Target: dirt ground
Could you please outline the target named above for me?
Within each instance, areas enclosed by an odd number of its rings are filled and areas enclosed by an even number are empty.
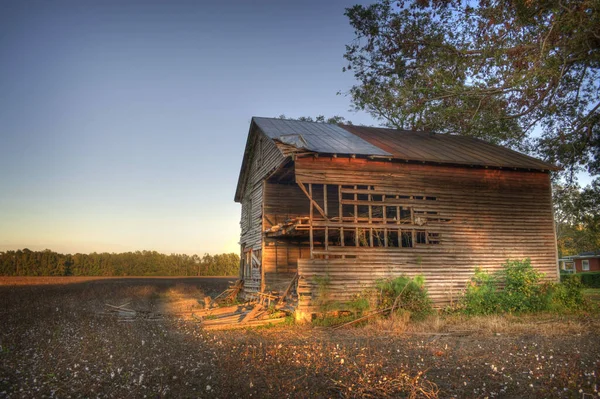
[[[336,330],[306,326],[280,326],[267,329],[207,332],[189,315],[202,304],[204,295],[214,295],[226,288],[229,280],[221,278],[130,278],[48,283],[32,285],[10,283],[9,278],[0,278],[0,397],[115,397],[346,397],[513,398],[546,397],[586,398],[598,397],[600,362],[600,323],[596,314],[569,316],[540,315],[533,317],[444,318],[434,317],[417,324],[406,324],[403,320],[374,322],[365,327]],[[107,303],[116,306],[129,302],[128,307],[150,316],[126,321],[107,311]]]

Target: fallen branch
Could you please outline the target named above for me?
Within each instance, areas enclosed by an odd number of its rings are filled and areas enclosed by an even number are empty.
[[[340,329],[340,328],[352,325],[368,319],[376,315],[391,311],[393,307],[389,307],[391,308],[388,308],[373,312],[369,314],[359,318],[343,324],[336,326],[331,329],[335,330]]]

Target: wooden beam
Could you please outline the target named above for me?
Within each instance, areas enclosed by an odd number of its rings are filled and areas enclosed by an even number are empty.
[[[355,247],[359,247],[359,230],[358,228],[359,227],[355,228]],[[354,209],[354,223],[358,223],[358,206],[355,202]],[[354,200],[356,203],[358,199],[357,196],[356,192],[357,188],[357,185],[355,185],[354,188],[355,191],[354,196]]]
[[[372,195],[370,194],[368,194],[368,203],[369,201],[368,210],[368,220],[369,224],[372,224],[372,204],[371,206],[372,200]],[[369,230],[370,235],[369,236],[369,246],[371,247],[375,246],[373,244],[373,230],[371,227]]]
[[[343,215],[342,196],[341,185],[338,185],[338,189],[339,209],[339,221],[342,222],[343,220]],[[340,226],[340,242],[342,247],[345,246],[344,239],[344,228]]]
[[[314,242],[313,229],[313,213],[314,201],[312,198],[312,185],[313,184],[309,183],[309,191],[307,194],[310,200],[309,226],[309,231],[310,253],[310,259],[313,259]],[[303,184],[299,182],[301,188],[305,191]]]
[[[328,216],[328,212],[327,191],[327,184],[323,184],[323,188],[324,206],[324,216],[326,217]]]
[[[323,190],[324,210],[324,216],[327,217],[328,215],[328,211],[327,190],[327,184],[323,184]],[[324,247],[326,251],[328,248],[328,243],[329,227],[326,226],[325,228]],[[326,260],[330,257],[326,256]]]
[[[278,304],[280,305],[284,303],[285,301],[285,299],[289,294],[293,286],[298,278],[298,272],[296,272],[296,273],[291,281],[280,298]]]
[[[402,227],[407,229],[416,228],[422,228],[423,226],[412,224],[399,224],[401,225],[391,224],[375,223],[369,224],[368,221],[361,221],[356,223],[350,222],[326,221],[318,220],[313,221],[313,228],[321,227],[321,229],[325,227],[329,227],[336,228],[340,227],[347,228],[367,228],[372,227],[376,228],[395,227]],[[436,224],[433,226],[437,229],[444,228],[444,224]]]

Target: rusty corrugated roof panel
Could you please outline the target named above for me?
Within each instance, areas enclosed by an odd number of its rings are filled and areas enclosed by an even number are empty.
[[[390,156],[391,154],[371,143],[337,125],[331,124],[272,118],[253,117],[253,120],[256,124],[266,135],[272,139],[312,151],[322,153]]]
[[[482,140],[465,136],[442,134],[391,129],[348,125],[341,126],[353,134],[391,154],[393,158],[414,161],[420,161],[440,163],[512,168],[546,170],[560,170],[556,166],[507,148],[488,143]]]

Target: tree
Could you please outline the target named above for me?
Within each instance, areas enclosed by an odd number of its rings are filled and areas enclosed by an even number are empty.
[[[40,251],[31,251],[27,249],[14,251],[0,252],[0,275],[33,275],[48,276],[53,275],[136,276],[181,276],[196,275],[200,276],[213,275],[233,275],[237,274],[240,259],[238,255],[233,253],[212,255],[207,254],[201,259],[198,255],[174,254],[167,255],[152,251],[141,251],[122,253],[100,253],[65,255],[48,250]]]
[[[564,186],[556,185],[553,190],[554,194],[554,208],[558,247],[560,256],[574,255],[586,251],[593,251],[600,248],[600,216],[597,212],[600,208],[600,184],[598,180],[583,189],[572,186]]]
[[[335,115],[327,118],[323,115],[319,115],[314,118],[309,116],[304,116],[297,118],[288,118],[283,113],[277,117],[280,119],[291,119],[300,121],[311,122],[315,122],[333,124],[343,124],[352,125],[352,122],[339,115]]]
[[[369,112],[388,126],[406,129],[432,130],[443,133],[462,134],[536,153],[564,168],[567,180],[572,181],[575,172],[585,169],[594,176],[600,172],[600,2],[596,0],[553,0],[541,1],[519,0],[478,1],[438,0],[399,1],[382,0],[370,6],[357,5],[347,9],[345,13],[355,31],[356,39],[346,47],[345,58],[349,62],[344,70],[353,72],[358,83],[349,90],[355,108]]]

